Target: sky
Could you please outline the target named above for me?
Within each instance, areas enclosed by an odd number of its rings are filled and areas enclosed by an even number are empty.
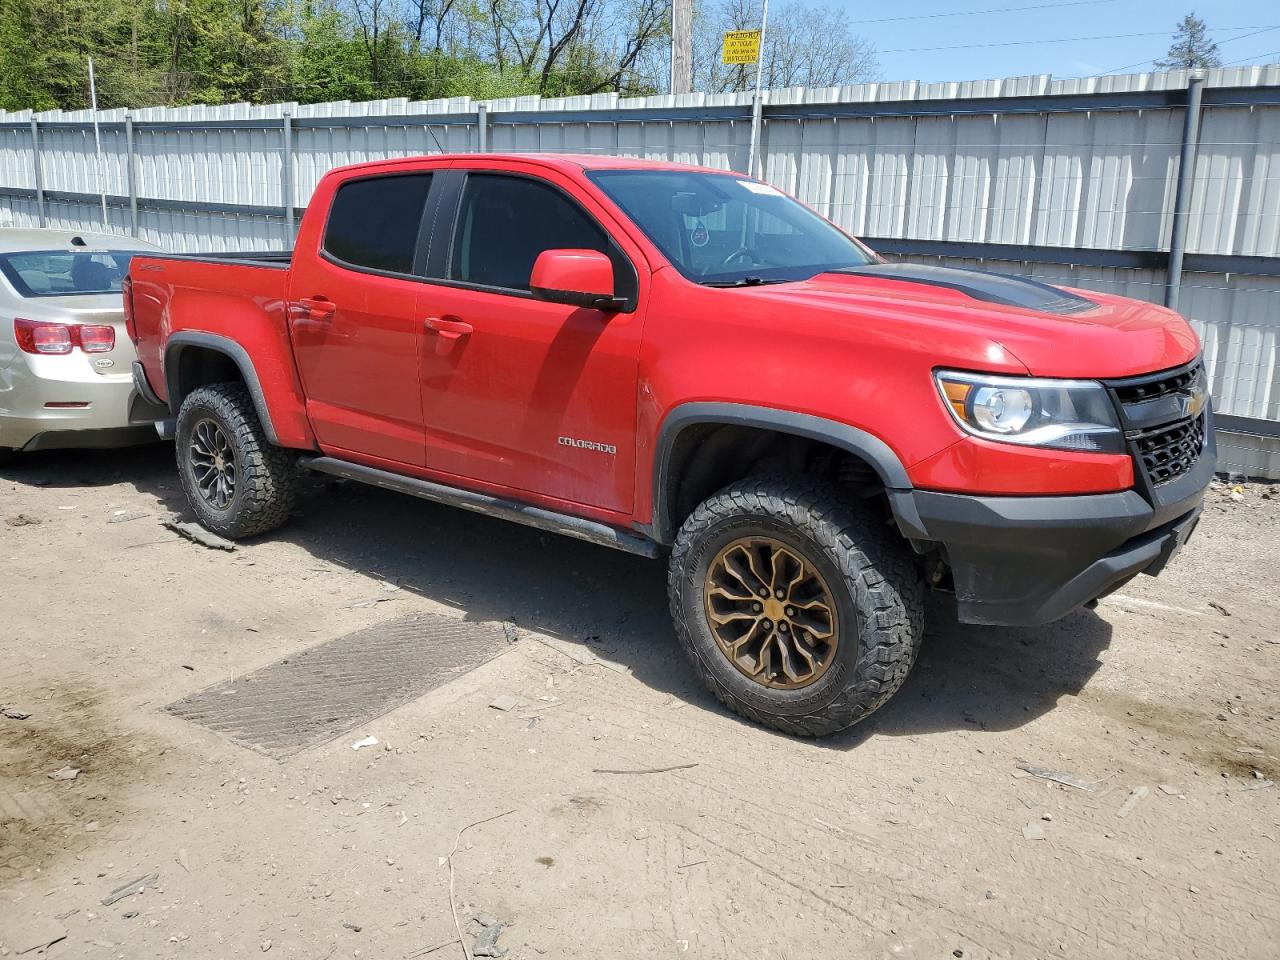
[[[883,79],[932,81],[982,79],[1047,73],[1059,77],[1138,72],[1152,69],[1151,61],[1164,56],[1180,18],[1192,11],[1207,23],[1227,65],[1280,61],[1280,3],[1270,0],[1202,0],[1196,3],[1159,0],[901,0],[891,3],[860,0],[825,0],[844,10],[858,33],[878,47]]]

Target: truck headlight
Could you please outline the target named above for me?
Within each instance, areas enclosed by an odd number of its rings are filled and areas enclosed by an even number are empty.
[[[935,380],[949,411],[962,428],[972,434],[997,441],[1067,450],[1097,452],[1124,452],[1123,437],[1114,407],[1104,387],[1096,381],[1059,380],[985,375],[942,370],[935,372]]]

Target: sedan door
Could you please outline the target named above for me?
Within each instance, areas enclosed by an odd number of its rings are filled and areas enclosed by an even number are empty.
[[[421,287],[420,267],[424,253],[431,171],[354,178],[339,185],[317,250],[296,252],[290,279],[290,328],[297,365],[306,397],[308,417],[322,449],[336,456],[358,455],[383,461],[421,466],[424,461],[419,374],[423,335],[415,310]]]
[[[449,476],[531,494],[551,502],[586,505],[620,513],[631,511],[634,486],[638,355],[642,330],[638,276],[629,256],[602,226],[601,218],[572,193],[571,184],[541,170],[537,176],[510,162],[505,168],[449,172],[452,189],[443,195],[429,278],[421,292],[418,308],[428,343],[422,355],[422,402],[427,468]],[[547,302],[532,297],[529,280],[534,261],[543,250],[568,248],[600,250],[614,261],[615,292],[629,302],[619,313]],[[451,230],[446,211],[454,211]]]

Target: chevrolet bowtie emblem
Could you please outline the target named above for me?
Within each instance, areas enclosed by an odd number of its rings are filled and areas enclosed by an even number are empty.
[[[1181,414],[1183,418],[1194,417],[1198,416],[1204,408],[1206,400],[1206,395],[1203,387],[1197,386],[1192,388],[1190,392],[1179,395]]]

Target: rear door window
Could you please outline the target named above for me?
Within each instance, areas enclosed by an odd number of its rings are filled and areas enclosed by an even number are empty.
[[[413,273],[424,211],[431,180],[430,173],[379,177],[350,181],[339,187],[333,202],[326,227],[323,248],[332,258],[354,267],[373,271],[406,274]]]

